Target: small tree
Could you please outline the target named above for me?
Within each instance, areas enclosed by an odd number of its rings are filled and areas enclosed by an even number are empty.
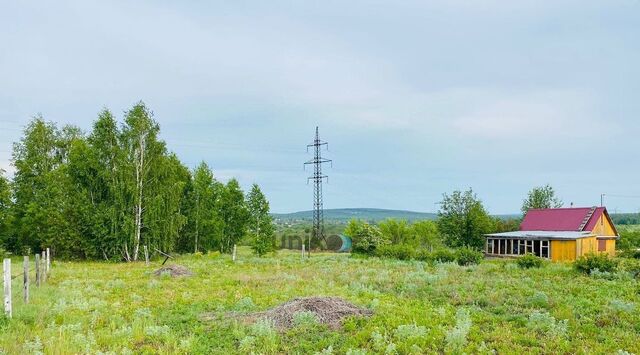
[[[262,256],[275,249],[275,242],[272,216],[269,213],[269,203],[257,184],[253,184],[252,188],[247,197],[246,203],[249,213],[249,221],[248,226],[252,241],[252,248],[255,254]]]
[[[444,194],[439,213],[438,211],[439,218],[437,222],[439,231],[444,237],[445,243],[452,247],[457,247],[468,246],[476,248],[482,248],[484,244],[484,234],[489,233],[493,227],[493,221],[484,208],[481,201],[476,196],[471,189],[465,192],[455,191],[450,195]]]
[[[553,187],[548,184],[547,185],[533,188],[528,194],[527,198],[523,202],[522,206],[521,211],[525,214],[531,209],[557,208],[562,207],[563,203],[562,200],[556,197]]]
[[[432,251],[442,246],[442,237],[438,230],[437,224],[433,221],[420,221],[412,224],[411,226],[412,232],[416,241],[418,245]]]
[[[355,232],[355,234],[351,235],[353,243],[352,246],[353,253],[369,254],[373,254],[378,247],[388,244],[390,243],[382,234],[378,227],[371,225],[367,223],[363,223]]]

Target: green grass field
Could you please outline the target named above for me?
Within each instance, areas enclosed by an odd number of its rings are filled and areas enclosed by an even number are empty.
[[[579,275],[569,265],[549,264],[540,269],[520,270],[512,260],[493,260],[471,267],[446,264],[351,258],[347,255],[319,254],[303,262],[297,253],[287,252],[264,258],[253,257],[247,249],[241,248],[239,262],[233,263],[227,255],[185,256],[173,261],[191,269],[195,276],[180,278],[152,275],[159,262],[147,267],[143,263],[125,264],[56,262],[46,285],[40,288],[32,287],[32,302],[26,306],[22,301],[21,278],[14,280],[14,318],[0,320],[0,352],[11,354],[124,353],[319,353],[351,354],[374,353],[595,353],[640,352],[640,287],[637,281],[622,277],[612,281]],[[285,332],[277,331],[264,322],[245,324],[226,316],[232,312],[251,312],[265,310],[298,296],[339,296],[376,312],[370,319],[348,319],[341,330],[331,330],[311,319]],[[213,314],[213,320],[203,320],[203,314]],[[15,260],[16,271],[20,264]]]

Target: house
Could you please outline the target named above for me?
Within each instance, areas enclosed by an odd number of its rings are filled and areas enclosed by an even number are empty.
[[[606,253],[611,256],[615,256],[615,242],[619,239],[619,235],[605,207],[589,207],[585,208],[568,208],[534,209],[528,211],[520,226],[520,230],[511,232],[487,234],[485,251],[487,256],[516,256],[531,253],[544,258],[548,258],[554,261],[572,261],[588,253]]]

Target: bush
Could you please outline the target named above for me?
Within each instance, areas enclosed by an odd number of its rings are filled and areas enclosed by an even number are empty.
[[[378,247],[375,251],[375,255],[379,257],[386,258],[392,258],[402,260],[408,260],[415,259],[417,254],[415,249],[407,245],[401,244],[395,245],[385,245]]]
[[[451,251],[447,249],[440,249],[433,252],[431,256],[433,261],[435,261],[443,263],[451,262],[455,261],[455,254]]]
[[[481,262],[484,256],[483,253],[475,249],[466,246],[461,248],[456,251],[455,256],[456,260],[459,265],[464,266],[478,264]]]
[[[619,268],[623,271],[629,273],[632,277],[636,278],[640,278],[640,260],[636,259],[623,259],[620,261]]]
[[[369,254],[369,255],[374,254],[377,248],[390,243],[385,238],[377,227],[368,224],[364,224],[355,231],[354,235],[351,236],[353,242],[352,249],[354,253]]]
[[[618,262],[614,259],[610,258],[607,254],[603,254],[589,253],[577,259],[574,263],[574,268],[579,271],[587,274],[591,274],[593,270],[598,270],[601,272],[606,272],[611,273],[616,271]]]
[[[532,268],[540,268],[543,264],[543,259],[534,255],[535,254],[528,253],[516,259],[516,262],[518,266],[525,269]]]

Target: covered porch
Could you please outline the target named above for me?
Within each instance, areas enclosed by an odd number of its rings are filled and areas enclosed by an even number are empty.
[[[488,256],[493,256],[504,257],[524,255],[528,253],[544,258],[551,258],[551,244],[549,239],[527,239],[503,237],[486,237],[485,254]]]

